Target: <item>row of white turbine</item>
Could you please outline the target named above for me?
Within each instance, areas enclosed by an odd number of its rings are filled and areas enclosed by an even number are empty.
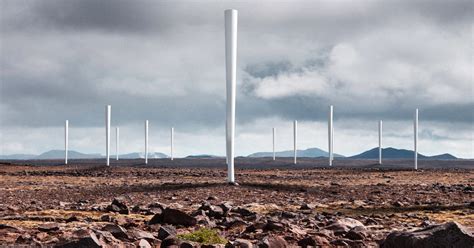
[[[110,136],[111,110],[111,106],[107,104],[106,109],[106,165],[109,166],[110,164]],[[68,164],[68,160],[69,132],[69,122],[67,119],[65,122],[65,160],[65,164]],[[149,130],[149,122],[147,119],[145,122],[145,152],[144,154],[145,164],[148,164],[148,146],[149,134],[148,136]],[[119,152],[120,132],[119,127],[116,127],[116,160],[119,160]],[[170,159],[173,160],[174,158],[173,154],[174,146],[174,129],[172,126],[170,134],[171,141],[170,148]]]
[[[333,120],[333,106],[331,105],[329,109],[328,124],[328,150],[329,166],[331,166],[334,159],[333,152],[333,140],[334,135]],[[110,128],[111,106],[107,104],[106,109],[106,153],[107,165],[110,165]],[[417,169],[418,127],[418,110],[416,108],[414,120],[414,153],[415,169]],[[379,154],[378,163],[382,165],[382,133],[383,123],[381,119],[378,124],[378,146]],[[145,150],[144,154],[145,164],[148,164],[148,151],[149,137],[149,121],[145,120]],[[294,164],[297,164],[297,120],[294,120],[293,125],[293,132]],[[68,164],[69,126],[69,122],[67,119],[65,122],[65,164]],[[272,135],[273,160],[276,160],[276,128],[272,128]],[[170,149],[171,147],[170,160],[174,159],[173,153],[174,147],[174,128],[172,127],[170,131]],[[119,142],[120,132],[119,127],[116,127],[116,160],[119,160]]]

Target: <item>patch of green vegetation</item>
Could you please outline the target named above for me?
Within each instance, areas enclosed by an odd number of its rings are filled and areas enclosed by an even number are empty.
[[[202,244],[227,244],[228,242],[226,239],[220,236],[217,230],[215,230],[207,228],[202,228],[193,232],[185,234],[179,234],[177,237],[181,239],[196,242],[198,242]]]

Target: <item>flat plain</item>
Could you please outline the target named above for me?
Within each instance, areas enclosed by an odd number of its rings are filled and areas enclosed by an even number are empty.
[[[58,160],[4,161],[0,163],[0,243],[12,245],[18,244],[75,247],[87,244],[106,246],[198,247],[206,243],[215,243],[210,247],[247,247],[251,245],[260,247],[311,246],[335,247],[339,246],[362,247],[380,246],[390,232],[411,230],[454,221],[466,227],[471,236],[474,225],[474,160],[433,161],[419,161],[419,171],[411,170],[411,160],[387,160],[382,167],[371,160],[336,160],[333,167],[329,168],[325,159],[302,158],[293,166],[292,159],[238,158],[236,162],[236,185],[226,184],[226,168],[224,159],[151,159],[147,166],[141,159],[112,161],[110,168],[103,165],[105,159],[89,160],[71,160],[67,166]],[[199,241],[194,239],[204,229],[219,238],[213,241]]]

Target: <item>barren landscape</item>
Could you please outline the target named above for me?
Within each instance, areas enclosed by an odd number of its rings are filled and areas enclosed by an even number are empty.
[[[390,161],[382,168],[378,168],[369,161],[335,161],[341,165],[323,169],[324,160],[302,159],[297,167],[284,159],[274,162],[267,159],[237,159],[236,185],[226,184],[226,172],[223,159],[179,159],[172,161],[158,158],[145,167],[142,160],[128,160],[114,161],[110,167],[102,166],[103,160],[77,160],[66,166],[59,161],[42,161],[4,162],[0,167],[0,242],[5,245],[81,247],[133,246],[142,247],[290,247],[294,246],[349,247],[394,247],[385,239],[393,231],[410,231],[441,224],[453,235],[464,235],[464,245],[471,245],[474,222],[473,190],[474,174],[470,168],[472,161],[461,161],[459,168],[429,168],[430,161],[421,163],[423,169],[416,171],[396,166],[390,167]],[[455,167],[456,161],[431,161],[435,165],[444,163]],[[409,161],[392,161],[396,164],[409,166]]]

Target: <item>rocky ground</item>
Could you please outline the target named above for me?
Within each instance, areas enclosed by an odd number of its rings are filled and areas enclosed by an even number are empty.
[[[226,169],[217,167],[208,168],[121,166],[113,167],[89,166],[85,164],[65,166],[2,164],[0,168],[0,244],[22,246],[95,247],[302,247],[429,247],[430,242],[450,244],[454,247],[474,247],[473,229],[474,225],[474,169],[427,169],[418,171],[371,168],[299,168],[283,167],[262,169],[254,168],[238,169],[236,175],[239,185],[229,185],[225,183]]]

